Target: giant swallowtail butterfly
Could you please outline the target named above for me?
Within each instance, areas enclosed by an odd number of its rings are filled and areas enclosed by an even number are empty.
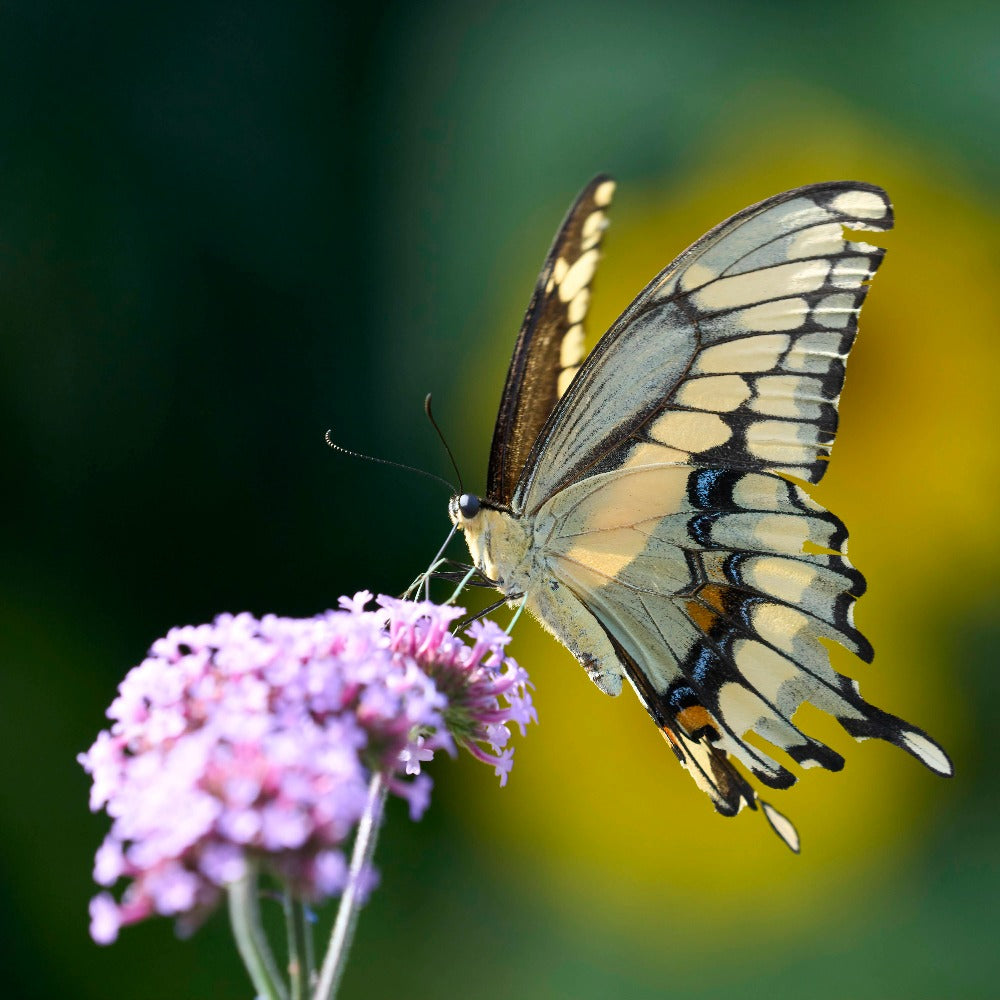
[[[766,786],[785,789],[797,780],[791,770],[745,737],[752,732],[800,765],[840,770],[843,757],[796,727],[794,713],[806,701],[835,717],[852,737],[891,741],[941,775],[953,772],[948,755],[925,732],[865,702],[856,683],[834,670],[821,639],[834,640],[868,662],[874,650],[853,623],[853,606],[866,584],[847,557],[847,532],[841,520],[814,501],[798,482],[817,483],[825,473],[838,422],[837,407],[860,308],[885,250],[847,237],[845,230],[888,231],[894,220],[885,191],[863,182],[829,182],[793,189],[745,209],[711,230],[652,280],[585,358],[583,328],[614,181],[599,175],[580,194],[559,230],[537,282],[511,361],[490,451],[486,496],[453,496],[450,517],[464,534],[476,568],[506,597],[519,601],[572,652],[600,690],[616,696],[627,680],[684,767],[724,816],[760,802],[738,763]],[[791,848],[799,849],[794,826],[763,801],[767,818]]]

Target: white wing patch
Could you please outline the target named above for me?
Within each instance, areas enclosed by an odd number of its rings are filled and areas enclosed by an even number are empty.
[[[856,190],[845,192],[835,197],[831,204],[834,209],[847,215],[854,216],[859,220],[864,219],[882,219],[886,216],[888,208],[885,198],[875,191]],[[862,228],[856,224],[854,228]]]
[[[717,412],[728,412],[736,409],[750,399],[752,392],[746,380],[735,374],[687,379],[677,392],[676,399],[678,405],[694,409]]]
[[[783,354],[788,350],[792,340],[786,335],[778,334],[764,336],[743,338],[725,342],[709,347],[698,354],[693,370],[695,374],[734,372],[746,373],[767,371],[775,368]]]

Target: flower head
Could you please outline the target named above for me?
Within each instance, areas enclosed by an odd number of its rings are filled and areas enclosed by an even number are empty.
[[[444,715],[447,730],[456,741],[479,759],[492,765],[504,786],[512,765],[513,750],[506,746],[511,736],[509,723],[517,724],[523,736],[526,724],[537,719],[528,689],[530,685],[527,672],[502,654],[511,637],[490,620],[475,621],[466,632],[474,642],[471,647],[450,633],[446,623],[436,622],[428,610],[449,611],[452,618],[461,616],[463,609],[441,608],[429,603],[406,602],[380,596],[379,603],[392,613],[393,642],[411,654],[447,699]]]
[[[190,927],[217,903],[225,886],[243,876],[248,862],[263,863],[300,897],[317,902],[342,890],[346,869],[342,850],[364,810],[370,774],[381,772],[390,790],[407,801],[414,820],[428,806],[431,782],[422,768],[440,748],[454,754],[457,743],[493,765],[503,784],[510,766],[508,721],[523,724],[534,717],[525,673],[502,653],[508,637],[493,625],[473,626],[471,647],[448,632],[461,608],[380,598],[377,609],[367,610],[372,595],[365,592],[341,601],[341,608],[310,619],[221,615],[212,624],[175,628],[153,645],[147,658],[126,676],[107,714],[113,723],[78,760],[92,777],[91,810],[107,809],[113,825],[95,860],[94,879],[109,888],[121,877],[131,879],[120,904],[106,891],[91,901],[91,935],[102,944],[114,941],[119,927],[156,913],[177,916]]]

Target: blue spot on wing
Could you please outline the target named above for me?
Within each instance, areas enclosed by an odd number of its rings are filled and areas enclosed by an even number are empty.
[[[706,510],[729,510],[736,509],[732,492],[744,474],[740,471],[723,468],[701,468],[692,473],[688,481],[687,490],[689,502],[697,509]]]
[[[689,536],[699,545],[706,548],[711,548],[714,544],[711,537],[712,528],[716,520],[721,516],[722,512],[715,511],[709,513],[701,514],[694,517],[688,522],[688,528]]]
[[[694,681],[700,685],[704,685],[716,668],[721,664],[714,651],[706,646],[701,646],[697,651],[690,666],[690,675]]]
[[[703,508],[713,507],[712,492],[716,487],[721,477],[725,475],[725,470],[719,469],[704,469],[695,473],[691,486],[693,497],[697,506]]]
[[[697,695],[691,687],[683,684],[677,684],[668,693],[667,702],[670,708],[676,713],[680,712],[684,708],[692,704],[697,703]]]

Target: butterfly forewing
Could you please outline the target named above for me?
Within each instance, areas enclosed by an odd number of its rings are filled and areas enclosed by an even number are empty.
[[[607,224],[606,210],[614,191],[614,181],[600,174],[579,195],[559,230],[543,266],[517,340],[502,397],[490,454],[487,495],[491,501],[507,506],[536,437],[558,401],[568,387],[585,355],[584,322],[589,305],[590,284],[598,262],[602,237]]]
[[[517,511],[534,512],[557,490],[584,476],[629,464],[669,461],[747,469],[775,469],[815,483],[822,477],[837,424],[836,407],[843,381],[846,358],[857,332],[857,315],[884,250],[845,238],[844,228],[885,230],[892,227],[892,207],[881,188],[846,182],[832,182],[791,191],[744,210],[703,237],[660,274],[644,290],[597,345],[537,439],[512,504]]]

